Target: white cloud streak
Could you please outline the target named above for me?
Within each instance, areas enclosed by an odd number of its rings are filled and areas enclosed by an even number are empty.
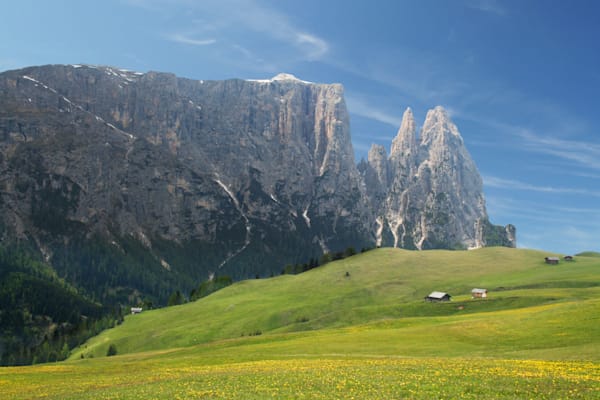
[[[396,128],[400,127],[402,119],[401,116],[392,115],[384,112],[379,109],[373,107],[362,99],[356,97],[345,95],[346,103],[351,113],[387,124]]]
[[[592,169],[600,169],[600,145],[595,143],[583,142],[549,137],[545,137],[535,134],[528,130],[520,130],[517,134],[523,141],[529,151],[541,153],[553,156],[577,163],[582,166]]]
[[[227,9],[225,13],[221,14],[222,18],[229,18],[231,22],[251,31],[265,35],[268,38],[293,47],[300,52],[302,58],[312,60],[319,60],[329,52],[329,45],[327,41],[319,36],[296,27],[289,19],[286,15],[272,8],[261,5],[254,1],[245,1],[243,2],[234,2],[235,6]],[[221,4],[219,1],[214,4]]]
[[[215,37],[219,37],[219,44],[238,50],[242,48],[246,49],[246,53],[256,55],[256,58],[266,58],[267,49],[272,49],[275,45],[284,46],[285,54],[279,51],[279,56],[287,60],[319,61],[329,53],[330,45],[324,38],[295,26],[287,15],[256,1],[250,0],[241,1],[231,0],[206,0],[202,1],[182,0],[125,0],[131,5],[156,12],[177,12],[186,14],[189,22],[185,29],[175,30],[163,36],[169,40],[180,43],[196,46],[205,46],[217,43]],[[258,35],[260,47],[250,43],[247,39]],[[211,39],[196,39],[206,35]]]
[[[597,222],[600,218],[600,208],[565,206],[537,202],[529,200],[509,198],[505,196],[486,196],[486,201],[488,208],[493,209],[498,213],[508,216],[518,216],[522,218],[532,219],[540,221],[555,222],[561,215],[566,223],[567,221],[571,223],[575,220],[579,221],[578,223],[598,226]],[[585,219],[581,220],[582,216]]]
[[[544,193],[564,194],[573,195],[582,195],[600,197],[600,191],[580,188],[572,188],[534,185],[529,183],[486,175],[483,177],[484,185],[490,187],[515,190],[539,192]]]
[[[486,196],[487,207],[491,214],[517,226],[517,239],[520,247],[530,248],[549,249],[560,252],[569,253],[597,248],[597,239],[600,232],[600,208],[568,206],[559,206],[550,204],[505,197]]]
[[[313,60],[317,60],[324,56],[328,52],[329,48],[328,43],[324,40],[316,36],[306,33],[301,32],[297,32],[296,35],[297,42],[301,45],[308,45],[309,47],[307,55],[309,59]]]
[[[594,178],[599,176],[587,170],[600,170],[600,144],[596,142],[577,140],[571,138],[584,134],[591,138],[589,125],[564,111],[558,114],[555,106],[544,104],[538,104],[533,100],[529,100],[528,106],[530,111],[543,116],[543,120],[552,127],[546,129],[541,127],[529,128],[495,120],[463,111],[459,109],[452,109],[459,118],[474,122],[502,134],[494,136],[500,139],[495,142],[487,140],[477,144],[482,145],[491,145],[495,147],[508,147],[518,150],[550,156],[555,160],[563,160],[574,167],[560,172],[571,175]],[[508,134],[516,140],[508,140],[502,139]],[[525,100],[512,102],[522,104]],[[556,121],[556,114],[561,115]],[[536,132],[544,132],[543,135]]]
[[[197,46],[205,46],[214,44],[218,41],[215,39],[197,39],[181,34],[172,34],[164,36],[171,41],[182,44]]]

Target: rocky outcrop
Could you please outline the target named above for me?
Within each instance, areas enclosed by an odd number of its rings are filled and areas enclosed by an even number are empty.
[[[368,165],[360,168],[370,193],[369,198],[376,213],[377,228],[376,235],[377,244],[399,247],[421,249],[444,248],[474,248],[490,245],[516,246],[514,227],[509,225],[499,231],[490,224],[486,211],[481,178],[463,142],[461,135],[443,108],[437,107],[428,112],[417,143],[415,123],[412,111],[407,108],[397,135],[393,140],[389,157],[386,161],[381,146],[374,145],[369,155]],[[381,179],[384,170],[388,180]],[[371,152],[380,156],[372,159]]]

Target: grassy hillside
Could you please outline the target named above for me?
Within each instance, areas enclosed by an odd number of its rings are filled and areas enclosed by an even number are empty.
[[[418,252],[395,249],[380,249],[327,265],[300,275],[287,275],[265,280],[252,280],[241,282],[194,303],[147,312],[127,318],[125,323],[96,337],[72,355],[73,359],[92,356],[104,356],[110,343],[116,345],[119,354],[191,346],[226,339],[233,339],[260,334],[291,339],[286,333],[361,326],[378,327],[388,324],[412,337],[421,338],[414,344],[428,349],[427,338],[435,342],[441,333],[449,342],[455,338],[484,353],[489,345],[500,346],[505,338],[508,351],[514,341],[525,340],[528,348],[538,348],[542,342],[547,346],[557,347],[569,338],[569,346],[587,344],[591,332],[600,333],[594,320],[582,316],[599,310],[600,272],[598,260],[579,258],[573,262],[550,266],[544,263],[545,254],[536,251],[501,248],[487,248],[469,252],[436,251]],[[560,315],[556,328],[569,330],[574,317],[581,329],[555,341],[547,330],[554,326],[546,320],[546,315]],[[453,302],[442,304],[425,303],[422,299],[434,289],[452,294]],[[489,289],[489,298],[484,300],[471,300],[470,292],[475,286]],[[439,349],[432,348],[428,355],[438,355]],[[543,341],[531,332],[536,332],[549,340]],[[450,347],[445,353],[461,354]],[[585,357],[596,358],[600,352]]]
[[[589,251],[585,251],[587,252],[583,252],[576,255],[578,256],[589,257],[595,257],[600,258],[600,252]]]
[[[507,398],[600,398],[600,258],[582,257],[553,266],[544,264],[545,253],[521,249],[488,248],[469,252],[432,251],[414,252],[395,249],[380,249],[326,265],[303,274],[240,282],[193,303],[128,316],[123,324],[92,339],[72,355],[70,361],[53,365],[0,369],[0,398],[238,398],[253,399],[276,398]],[[453,294],[453,301],[446,303],[427,303],[422,298],[435,289]],[[471,299],[470,292],[475,286],[489,289],[488,299]],[[105,357],[109,344],[116,346],[118,356]]]

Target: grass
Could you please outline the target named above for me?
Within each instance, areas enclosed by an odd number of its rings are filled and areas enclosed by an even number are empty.
[[[454,358],[450,359],[428,358],[362,358],[331,357],[325,358],[250,361],[231,364],[204,365],[168,362],[136,362],[127,357],[115,362],[97,361],[97,364],[68,364],[59,368],[52,366],[35,367],[35,373],[29,371],[22,382],[27,391],[14,390],[13,386],[4,391],[5,398],[92,399],[148,399],[157,398],[180,399],[186,398],[229,399],[307,398],[312,399],[363,399],[368,398],[455,399],[500,398],[518,399],[529,398],[539,399],[598,398],[600,371],[598,364],[563,362],[499,360]],[[9,368],[2,376],[14,379],[18,373],[15,368]]]
[[[124,324],[91,339],[62,364],[0,369],[0,398],[250,398],[480,398],[600,398],[600,258],[577,256],[576,261],[552,266],[544,264],[545,253],[521,249],[489,248],[467,252],[434,251],[418,252],[382,248],[300,274],[238,283],[193,303],[128,316]],[[422,298],[435,289],[453,294],[452,303],[426,303]],[[470,299],[470,289],[481,286],[489,290],[489,299]],[[116,345],[118,356],[103,358],[110,344]]]
[[[576,255],[578,256],[589,257],[593,257],[600,258],[600,252],[586,251],[587,252],[583,252]]]

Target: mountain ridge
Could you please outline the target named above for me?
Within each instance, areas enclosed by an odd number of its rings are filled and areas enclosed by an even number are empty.
[[[124,267],[129,278],[116,279],[131,293],[140,290],[163,299],[177,282],[185,288],[216,274],[242,278],[275,274],[285,263],[300,262],[349,247],[396,246],[410,248],[463,248],[489,244],[516,245],[501,229],[490,224],[484,207],[469,203],[468,229],[458,223],[464,219],[454,204],[463,193],[451,194],[452,184],[465,185],[455,179],[475,174],[472,198],[484,203],[477,169],[467,168],[460,175],[452,172],[470,158],[461,140],[450,147],[416,145],[414,117],[399,128],[408,138],[394,141],[389,161],[381,153],[381,165],[356,164],[350,138],[350,123],[341,84],[314,84],[283,73],[270,80],[197,81],[157,72],[139,73],[106,66],[56,65],[20,69],[0,74],[0,122],[2,182],[3,239],[30,240],[61,275],[77,281],[82,260],[101,277],[101,285],[109,285]],[[481,240],[490,228],[499,239],[495,242]],[[419,195],[424,197],[426,208],[412,207]],[[149,288],[156,279],[166,282],[161,290]],[[146,284],[136,271],[143,266],[149,277]],[[458,151],[461,155],[453,165],[444,161]],[[101,297],[106,294],[89,285],[85,288]],[[431,156],[442,170],[432,172]],[[373,169],[378,181],[370,180],[367,168]],[[123,266],[125,258],[139,267]],[[447,226],[459,226],[449,236]],[[379,180],[379,191],[370,192]],[[451,172],[453,181],[443,180]]]

